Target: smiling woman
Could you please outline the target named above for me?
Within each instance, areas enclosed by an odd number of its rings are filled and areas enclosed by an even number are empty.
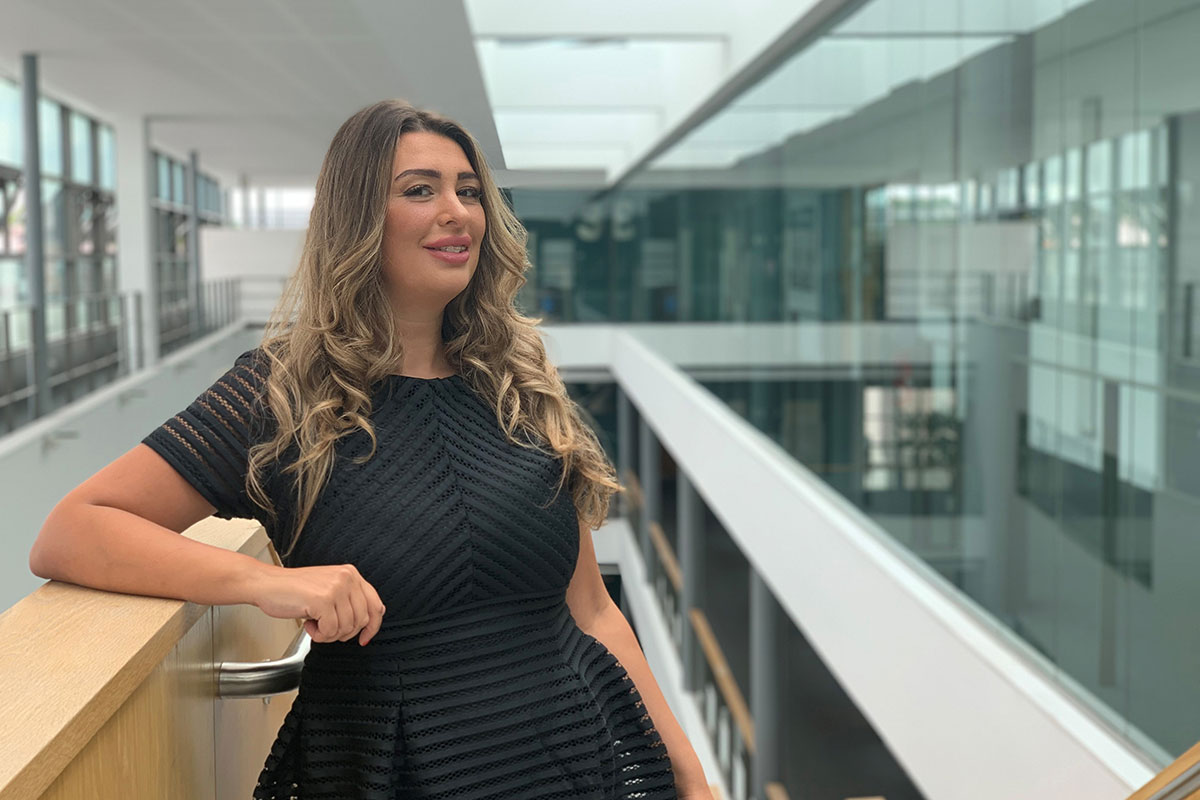
[[[605,592],[590,540],[618,486],[614,470],[547,357],[535,323],[513,305],[527,265],[524,230],[506,206],[472,137],[450,120],[389,100],[364,109],[341,126],[322,165],[301,263],[259,347],[245,353],[213,387],[62,501],[39,535],[30,563],[37,574],[112,590],[216,603],[253,603],[270,616],[302,619],[313,641],[294,701],[259,778],[255,798],[570,798],[663,800],[710,797],[698,761],[658,688],[628,624]],[[282,555],[283,567],[247,561],[224,551],[181,544],[171,534],[210,514],[258,518]]]
[[[415,131],[401,136],[397,143],[393,163],[394,178],[388,202],[383,245],[383,267],[394,308],[402,319],[411,319],[424,309],[441,308],[454,296],[446,297],[447,292],[457,288],[456,294],[467,286],[478,265],[480,248],[487,226],[480,179],[457,142],[437,133]],[[449,264],[461,268],[456,270],[439,269],[439,264]]]

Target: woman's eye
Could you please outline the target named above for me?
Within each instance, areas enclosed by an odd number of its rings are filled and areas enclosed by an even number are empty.
[[[411,195],[417,195],[423,192],[422,190],[432,190],[428,185],[415,185],[404,192],[404,195],[408,196]]]
[[[481,197],[481,189],[478,187],[465,187],[461,192],[468,192],[467,196],[474,198],[478,198]]]

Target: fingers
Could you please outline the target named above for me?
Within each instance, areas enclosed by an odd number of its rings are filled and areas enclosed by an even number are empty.
[[[359,639],[361,645],[367,644],[381,628],[385,608],[373,586],[363,580],[364,597],[369,613],[369,619],[367,624],[363,629]]]
[[[324,609],[305,623],[305,628],[314,642],[348,641],[357,635],[361,646],[367,644],[381,628],[385,608],[374,587],[365,580],[352,565],[340,565],[333,574],[331,583],[326,585],[324,602],[318,604]]]
[[[369,622],[369,617],[366,600],[363,593],[361,578],[350,591],[346,601],[349,611],[349,618],[339,617],[342,621],[340,641],[347,641],[359,633]]]
[[[339,617],[336,604],[332,604],[326,612],[320,615],[317,621],[317,625],[319,636],[312,636],[313,640],[319,642],[328,642],[336,639],[339,627],[338,624]]]

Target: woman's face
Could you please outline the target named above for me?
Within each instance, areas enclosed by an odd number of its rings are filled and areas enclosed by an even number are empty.
[[[449,302],[466,288],[478,264],[480,248],[486,227],[481,184],[461,147],[454,141],[439,134],[426,132],[409,132],[399,137],[396,147],[383,241],[384,275],[399,310],[417,312],[427,309],[440,313]]]

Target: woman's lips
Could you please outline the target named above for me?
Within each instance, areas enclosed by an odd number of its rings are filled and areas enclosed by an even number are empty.
[[[425,248],[437,258],[448,263],[457,264],[464,264],[469,260],[470,252],[469,248],[460,252],[453,252],[440,250],[433,248]]]

